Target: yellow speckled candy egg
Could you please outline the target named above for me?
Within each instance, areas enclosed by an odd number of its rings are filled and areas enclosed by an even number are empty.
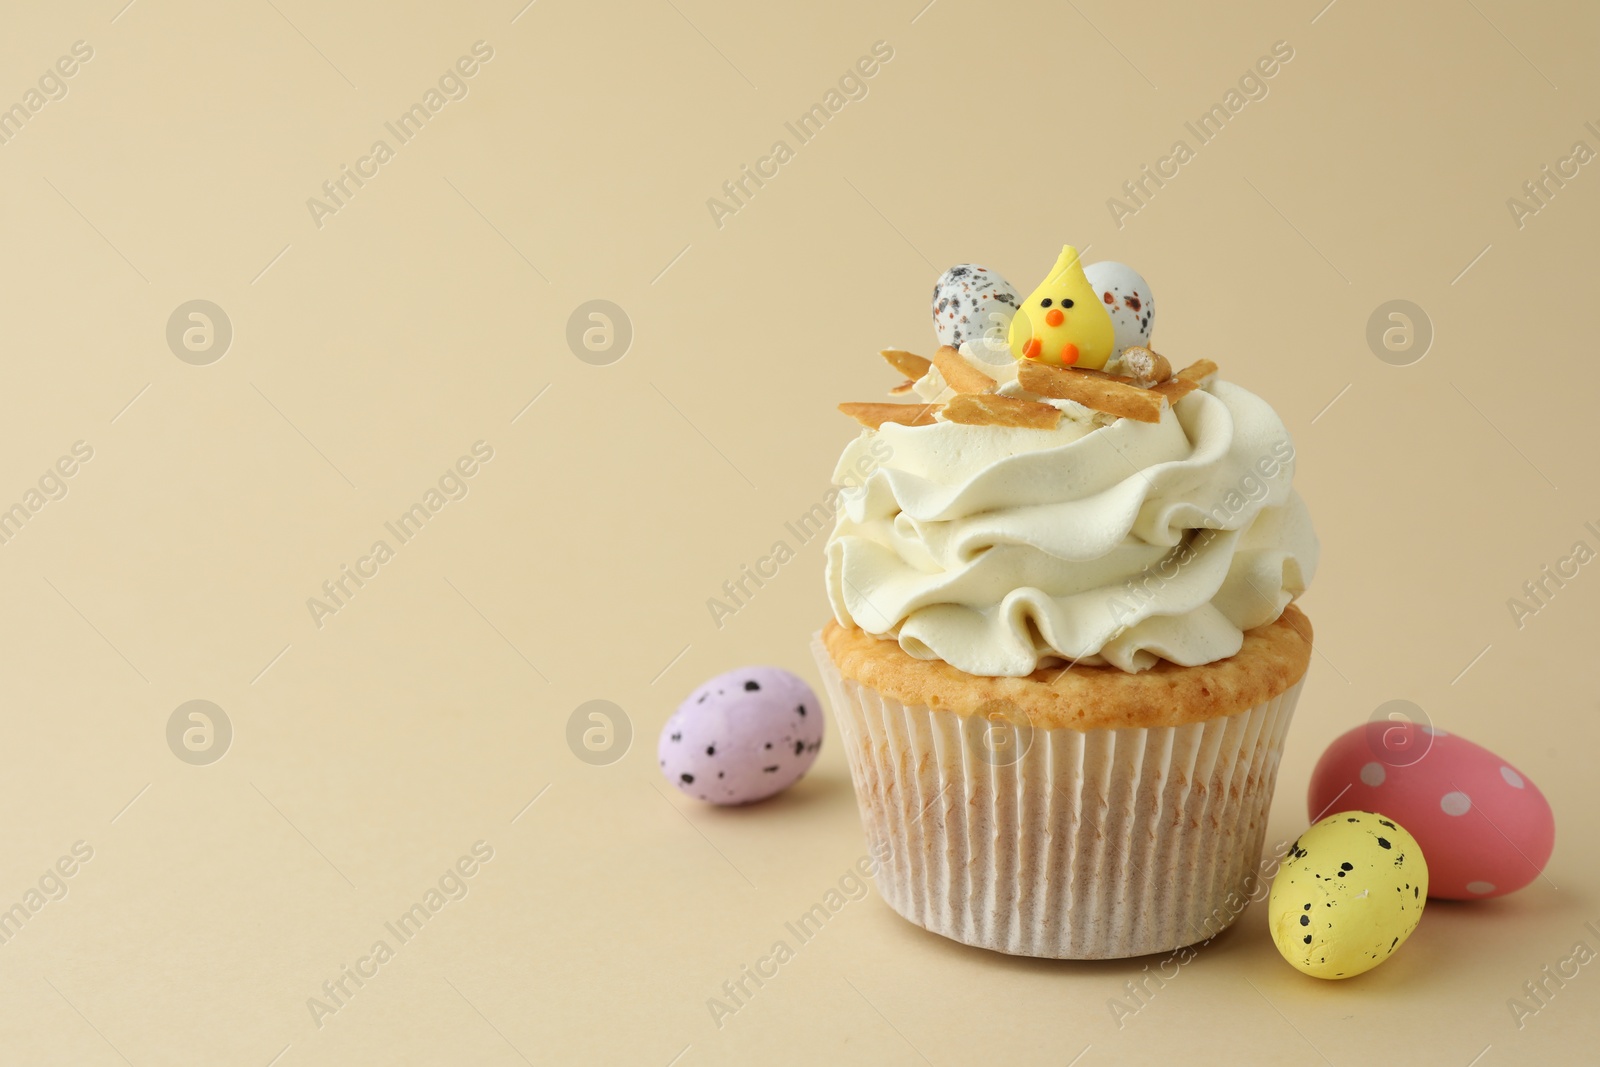
[[[1323,819],[1304,831],[1290,849],[1272,885],[1268,909],[1271,936],[1280,953],[1293,967],[1316,978],[1337,979],[1361,974],[1387,959],[1417,927],[1428,895],[1428,871],[1422,851],[1410,833],[1385,816],[1361,811],[1346,811]]]

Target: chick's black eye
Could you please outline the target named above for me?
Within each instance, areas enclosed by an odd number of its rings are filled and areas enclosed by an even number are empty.
[[[1074,305],[1074,301],[1070,299],[1063,299],[1061,302],[1061,308],[1071,309]]]
[[[1040,306],[1047,308],[1051,306],[1052,302],[1051,298],[1044,298],[1041,302]]]

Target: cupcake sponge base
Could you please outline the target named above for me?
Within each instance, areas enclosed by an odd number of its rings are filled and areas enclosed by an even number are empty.
[[[1241,913],[1253,892],[1281,750],[1304,675],[1251,707],[1214,718],[1171,725],[1086,729],[1036,726],[1011,707],[970,714],[905,703],[840,673],[820,633],[813,646],[841,730],[869,847],[886,856],[876,880],[880,894],[904,918],[955,941],[1011,954],[1070,959],[1120,958],[1171,950],[1215,937]]]

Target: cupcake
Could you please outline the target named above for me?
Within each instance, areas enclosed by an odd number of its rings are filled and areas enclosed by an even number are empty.
[[[836,467],[840,505],[827,548],[826,584],[834,618],[816,636],[813,647],[840,727],[869,846],[888,857],[876,878],[881,895],[906,919],[959,942],[1014,954],[1077,959],[1125,957],[1179,948],[1214,936],[1239,916],[1252,892],[1282,746],[1311,655],[1311,624],[1292,603],[1310,581],[1319,551],[1304,504],[1292,487],[1295,447],[1272,407],[1200,359],[1180,369],[1149,346],[1154,308],[1146,282],[1122,263],[1082,265],[1070,245],[1027,299],[993,299],[1012,290],[994,271],[968,264],[942,275],[933,300],[941,346],[931,360],[900,349],[882,353],[906,378],[895,402],[839,405],[864,426]],[[974,274],[989,287],[973,296]]]

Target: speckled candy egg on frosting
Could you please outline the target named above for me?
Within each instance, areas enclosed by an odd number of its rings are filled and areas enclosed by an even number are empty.
[[[1130,346],[1144,346],[1149,344],[1153,328],[1154,303],[1150,288],[1141,275],[1125,264],[1113,261],[1103,261],[1085,266],[1084,271],[1090,285],[1100,297],[1112,320],[1114,332],[1113,358]]]
[[[774,666],[755,666],[735,669],[704,682],[693,691],[663,727],[658,746],[659,766],[668,779],[686,794],[718,805],[737,805],[765,799],[791,786],[809,770],[820,749],[824,733],[823,708],[812,690],[800,677]]]
[[[1010,322],[1021,300],[1015,289],[996,272],[976,264],[960,264],[945,271],[937,280],[932,303],[936,331],[941,344],[959,348],[964,342],[984,338],[1005,342]]]

